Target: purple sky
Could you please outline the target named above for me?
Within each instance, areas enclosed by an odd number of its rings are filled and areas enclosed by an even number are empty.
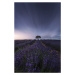
[[[35,39],[36,34],[37,35],[40,35],[42,39],[61,39],[61,3],[19,3],[15,2],[14,5],[14,9],[15,7],[14,12],[14,18],[15,34],[15,39]]]

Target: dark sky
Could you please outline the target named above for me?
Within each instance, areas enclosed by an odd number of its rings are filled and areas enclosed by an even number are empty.
[[[14,6],[15,10],[14,8],[14,19],[15,23],[14,21],[15,26],[14,24],[15,30],[15,39],[34,39],[36,35],[40,35],[42,38],[43,39],[60,39],[61,37],[61,3],[15,3]]]

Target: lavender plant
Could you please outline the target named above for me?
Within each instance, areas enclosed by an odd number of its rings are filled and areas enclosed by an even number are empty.
[[[54,50],[53,50],[49,47],[43,46],[43,44],[38,40],[36,41],[31,45],[23,50],[20,50],[15,53],[15,72],[29,72],[27,73],[32,72],[60,72],[61,67],[60,62],[61,62],[60,59],[60,55],[58,51]]]

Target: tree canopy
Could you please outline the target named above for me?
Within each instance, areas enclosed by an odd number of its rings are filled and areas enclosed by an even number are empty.
[[[37,36],[34,38],[38,39],[42,37],[41,36]]]

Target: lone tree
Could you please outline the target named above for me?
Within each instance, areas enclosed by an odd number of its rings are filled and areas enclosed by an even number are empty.
[[[42,37],[40,36],[39,36],[34,37],[38,40]]]

